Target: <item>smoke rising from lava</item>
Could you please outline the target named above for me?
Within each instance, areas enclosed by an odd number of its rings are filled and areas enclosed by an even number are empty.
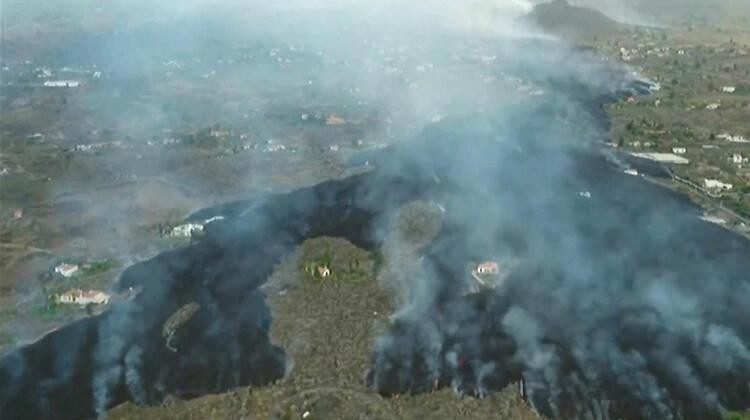
[[[481,396],[522,379],[530,402],[542,413],[553,417],[710,418],[750,401],[750,262],[748,241],[698,219],[699,212],[676,195],[621,172],[601,144],[608,130],[600,104],[641,88],[628,69],[620,68],[556,41],[523,38],[528,30],[514,26],[514,2],[385,3],[341,2],[280,2],[222,16],[238,4],[229,1],[208,14],[215,29],[217,17],[227,17],[226,28],[212,35],[223,41],[238,39],[299,49],[314,57],[313,63],[295,62],[286,73],[257,64],[247,82],[310,83],[322,92],[346,91],[383,117],[376,134],[397,145],[366,153],[370,172],[298,190],[208,209],[196,218],[227,217],[206,226],[206,237],[193,246],[169,252],[127,269],[117,288],[143,287],[136,300],[119,303],[101,316],[73,324],[5,357],[0,366],[0,411],[47,417],[72,404],[71,416],[101,415],[113,404],[129,399],[139,403],[155,403],[171,392],[215,392],[242,385],[262,385],[282,376],[288,366],[280,350],[267,341],[270,316],[258,289],[278,261],[304,239],[322,235],[340,236],[369,249],[381,246],[398,257],[408,249],[415,257],[406,277],[388,282],[399,299],[390,331],[377,341],[368,382],[381,393],[426,392],[438,385]],[[390,222],[402,206],[417,200],[443,208],[440,232],[418,250],[387,237]],[[466,294],[466,263],[492,259],[518,261],[500,289]],[[189,301],[201,307],[176,339],[178,354],[165,348],[161,331],[165,319]],[[114,43],[143,57],[178,47],[191,49],[178,41],[135,47],[137,36]],[[109,56],[126,85],[139,77],[138,60]],[[183,4],[174,27],[200,25],[193,12],[206,10],[201,2]]]

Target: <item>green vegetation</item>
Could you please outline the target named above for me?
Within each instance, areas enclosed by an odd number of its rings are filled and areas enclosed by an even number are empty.
[[[88,289],[106,289],[112,280],[111,271],[119,265],[113,260],[106,259],[89,262],[78,262],[79,267],[79,271],[69,278],[61,278],[55,275],[55,280],[50,286],[46,288],[49,294],[61,293],[73,288]]]
[[[83,264],[81,267],[82,271],[81,275],[89,276],[93,276],[105,273],[113,268],[117,265],[111,260],[106,259],[104,260],[94,261],[89,263]]]
[[[13,335],[6,333],[0,333],[0,355],[6,349],[7,349],[11,348],[15,346],[17,342],[17,340]]]
[[[345,241],[332,238],[318,238],[305,243],[303,247],[303,254],[301,270],[307,278],[317,283],[334,282],[359,282],[364,281],[374,273],[374,263],[370,253],[352,247]],[[321,270],[328,269],[328,274],[324,275]]]
[[[724,420],[750,420],[750,411],[741,412],[735,411],[737,412],[729,412],[724,416]]]
[[[379,273],[384,266],[385,262],[385,257],[384,253],[382,249],[378,249],[370,253],[373,261],[373,277],[377,277]]]
[[[32,311],[40,320],[47,322],[62,319],[74,314],[78,313],[86,308],[82,306],[61,304],[56,302],[53,298],[47,297],[44,301],[33,304]]]
[[[392,227],[398,233],[398,237],[417,248],[424,246],[432,240],[438,233],[442,225],[442,212],[436,203],[429,203],[422,201],[415,201],[402,206],[393,221]]]

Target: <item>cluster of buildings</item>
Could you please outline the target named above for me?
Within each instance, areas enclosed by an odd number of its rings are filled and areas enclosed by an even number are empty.
[[[75,88],[79,86],[81,82],[74,80],[48,80],[43,83],[43,86],[47,87],[64,88]]]
[[[190,237],[194,234],[199,234],[203,232],[203,225],[195,223],[187,223],[182,225],[176,226],[171,230],[171,236],[180,237]]]
[[[724,133],[717,136],[720,140],[721,139],[734,143],[750,143],[750,140],[747,139],[740,135],[733,135],[726,133]]]
[[[58,294],[51,295],[50,299],[60,304],[67,304],[84,306],[89,305],[105,305],[109,303],[110,297],[107,293],[97,290],[86,290],[79,288],[73,288],[65,292]],[[54,272],[65,278],[70,278],[76,275],[80,269],[79,265],[70,263],[62,263],[54,267]]]
[[[116,140],[118,141],[106,142],[102,142],[86,144],[79,144],[74,146],[73,150],[77,152],[92,152],[98,149],[107,147],[114,148],[119,148],[123,149],[127,147],[122,141]]]
[[[286,146],[282,144],[278,143],[270,143],[264,148],[264,152],[275,152],[282,151],[286,150]]]
[[[619,47],[619,53],[620,59],[627,62],[637,58],[640,58],[650,56],[655,56],[660,58],[672,56],[673,52],[680,56],[684,56],[687,52],[683,49],[674,49],[669,46],[658,47],[652,42],[647,44],[638,44],[633,48]]]
[[[85,290],[78,288],[73,288],[63,293],[51,296],[51,299],[60,304],[72,304],[84,306],[92,304],[97,305],[104,305],[108,303],[110,298],[108,294],[97,290]],[[54,267],[54,272],[66,278],[70,278],[77,274],[80,268],[77,264],[66,263],[62,263]]]
[[[732,190],[733,186],[732,184],[725,183],[719,180],[713,179],[704,179],[703,187],[707,189],[713,191],[728,191]]]

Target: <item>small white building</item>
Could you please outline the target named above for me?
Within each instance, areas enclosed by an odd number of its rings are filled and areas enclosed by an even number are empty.
[[[79,269],[78,265],[72,264],[63,263],[55,267],[54,271],[64,277],[68,278],[74,275]]]
[[[171,232],[172,236],[185,237],[191,237],[195,233],[199,234],[203,232],[203,225],[195,223],[189,223],[177,226],[173,228]]]
[[[722,92],[727,93],[733,93],[736,91],[736,87],[732,86],[725,86],[722,88]]]
[[[744,159],[741,153],[734,153],[732,157],[732,162],[735,164],[740,164],[744,163]]]
[[[687,149],[683,147],[673,147],[672,150],[673,153],[678,155],[682,155],[686,153],[687,151]]]
[[[93,290],[72,289],[57,296],[56,299],[58,303],[84,305],[94,304],[97,305],[106,305],[109,301],[109,295],[101,291]]]
[[[42,83],[46,87],[63,87],[74,88],[79,86],[80,82],[79,81],[69,80],[49,80]]]
[[[706,109],[711,110],[715,110],[719,108],[720,106],[720,104],[718,103],[711,103],[706,106]]]
[[[719,190],[728,191],[733,188],[733,184],[724,183],[718,180],[712,179],[704,179],[704,188],[712,190]]]
[[[317,271],[320,277],[324,278],[329,277],[331,273],[329,267],[325,266],[317,266]]]
[[[496,262],[490,261],[482,263],[477,266],[476,271],[479,274],[499,274],[499,264]]]

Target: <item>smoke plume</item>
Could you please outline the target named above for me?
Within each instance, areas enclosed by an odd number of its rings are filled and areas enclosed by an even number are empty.
[[[393,292],[397,304],[388,332],[376,341],[367,383],[384,395],[427,392],[441,386],[479,398],[520,380],[529,403],[543,415],[564,418],[718,419],[725,410],[745,408],[750,400],[750,245],[747,240],[699,219],[700,211],[680,196],[638,177],[623,174],[614,154],[603,146],[609,128],[601,105],[625,95],[648,93],[629,69],[601,60],[592,54],[531,33],[515,21],[528,5],[517,1],[368,2],[364,1],[287,1],[266,4],[183,2],[161,27],[134,15],[122,32],[70,55],[98,56],[110,77],[101,83],[123,95],[157,96],[154,106],[134,109],[93,93],[84,99],[108,118],[142,119],[143,132],[177,125],[176,103],[197,120],[215,121],[230,113],[247,128],[243,114],[254,112],[253,128],[265,142],[305,116],[323,120],[329,108],[367,126],[344,134],[349,144],[363,144],[347,157],[330,157],[346,175],[310,186],[222,204],[193,214],[194,222],[223,216],[206,225],[203,239],[128,267],[114,291],[140,290],[135,298],[115,303],[107,312],[64,327],[6,356],[0,363],[0,413],[7,418],[91,418],[124,401],[155,405],[171,394],[193,396],[245,386],[262,386],[282,377],[289,368],[282,350],[269,342],[270,312],[259,288],[280,260],[306,239],[324,235],[344,237],[357,246],[382,251],[387,259],[379,280]],[[248,98],[230,88],[200,104],[184,105],[177,89],[165,92],[147,84],[152,72],[173,56],[180,55],[174,70],[221,89],[212,77],[260,90],[266,96]],[[471,286],[470,266],[483,261],[499,261],[506,277],[497,288],[478,291]],[[426,237],[416,241],[398,234],[399,220],[411,211],[427,215]],[[166,320],[191,302],[201,308],[175,332],[168,348],[162,334]],[[179,170],[180,165],[154,152],[148,170]],[[300,151],[300,160],[324,160],[315,144]],[[198,189],[210,190],[216,179],[191,177]],[[231,64],[217,49],[243,57]],[[236,176],[226,181],[244,184],[250,177]],[[156,7],[169,11],[170,1]],[[288,136],[305,144],[309,138]]]

